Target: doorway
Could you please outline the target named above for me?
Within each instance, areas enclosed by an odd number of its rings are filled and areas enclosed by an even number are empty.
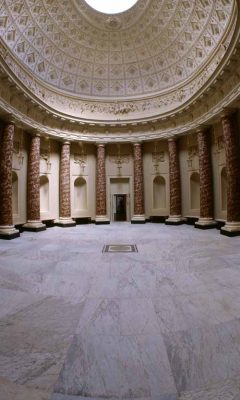
[[[113,200],[115,204],[114,205],[114,221],[126,221],[127,219],[127,195],[125,194],[115,194]]]
[[[109,201],[109,206],[111,211],[110,216],[111,221],[130,221],[131,217],[130,196],[130,180],[126,177],[122,177],[116,178],[111,177],[109,181],[110,185],[109,192],[110,192]]]

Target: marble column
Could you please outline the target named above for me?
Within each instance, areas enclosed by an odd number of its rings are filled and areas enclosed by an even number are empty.
[[[27,184],[27,223],[23,225],[25,231],[37,232],[45,230],[46,228],[45,224],[42,223],[40,217],[40,134],[37,133],[32,135],[30,139],[30,148],[28,158]]]
[[[71,215],[71,198],[70,175],[70,142],[64,141],[61,146],[60,167],[60,216],[57,225],[63,227],[72,227],[76,225],[76,222],[72,220]]]
[[[211,139],[210,135],[208,131],[200,128],[197,132],[197,136],[199,157],[199,164],[200,186],[200,216],[199,220],[195,223],[195,227],[201,229],[208,229],[216,227],[216,223],[213,218],[214,201],[213,188],[212,173],[211,150]]]
[[[224,227],[221,228],[221,234],[228,236],[235,236],[240,235],[240,160],[239,137],[237,118],[236,114],[222,116],[222,123],[224,142],[226,157],[227,183],[227,221]]]
[[[181,208],[181,185],[180,168],[179,161],[178,144],[176,139],[168,139],[169,159],[169,169],[170,191],[170,213],[169,218],[164,222],[168,225],[179,225],[183,223],[182,213]]]
[[[134,214],[132,220],[131,218],[131,223],[145,223],[144,200],[144,183],[143,168],[142,147],[141,143],[134,143],[133,145],[134,161]]]
[[[13,224],[12,207],[12,161],[13,153],[14,127],[14,123],[8,123],[4,125],[1,133],[0,148],[0,239],[4,239],[8,240],[16,238],[20,236],[19,230],[15,229]]]
[[[97,144],[97,154],[96,177],[96,216],[95,220],[96,224],[109,224],[110,222],[108,218],[107,219],[106,200],[106,181],[105,158],[105,145],[103,144]]]

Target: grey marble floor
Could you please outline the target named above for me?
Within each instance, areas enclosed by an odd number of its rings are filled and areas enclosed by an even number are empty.
[[[201,231],[189,226],[172,227],[159,224],[133,225],[126,223],[115,223],[108,226],[85,225],[67,229],[55,227],[39,233],[23,233],[20,239],[9,242],[0,241],[0,400],[68,400],[87,399],[190,400],[240,400],[240,239],[221,236],[217,230]],[[102,253],[103,246],[109,244],[137,244],[138,253]]]

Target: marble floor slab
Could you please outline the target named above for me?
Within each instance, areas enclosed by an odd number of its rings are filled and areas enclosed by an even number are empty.
[[[201,231],[189,226],[167,226],[159,224],[132,225],[128,223],[114,223],[109,225],[97,226],[91,224],[65,229],[55,227],[39,233],[24,232],[20,238],[10,242],[0,241],[0,400],[95,400],[99,399],[150,400],[240,400],[240,237],[230,238],[220,235],[218,230]],[[103,253],[102,249],[107,243],[136,244],[138,249],[137,253]]]

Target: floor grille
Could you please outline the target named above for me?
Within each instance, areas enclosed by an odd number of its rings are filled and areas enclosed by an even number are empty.
[[[111,244],[107,245],[104,245],[102,252],[105,253],[127,253],[138,252],[137,246],[134,244]]]

